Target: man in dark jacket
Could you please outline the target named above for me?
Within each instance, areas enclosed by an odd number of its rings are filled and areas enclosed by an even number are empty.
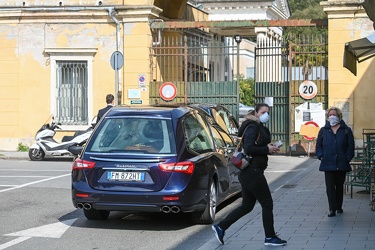
[[[328,217],[332,217],[336,215],[336,213],[343,213],[342,205],[343,203],[343,196],[346,173],[351,171],[350,162],[354,156],[354,147],[355,149],[354,137],[351,128],[347,126],[345,122],[342,119],[342,113],[340,109],[336,107],[332,107],[327,110],[326,116],[327,121],[325,126],[320,129],[316,144],[316,153],[321,162],[319,169],[320,171],[324,171],[325,175],[326,190],[329,206],[329,212]]]
[[[105,113],[113,107],[114,103],[114,95],[110,94],[109,93],[106,97],[106,101],[107,105],[105,108],[101,109],[98,111],[96,124],[98,124],[98,123],[102,117],[103,117]]]

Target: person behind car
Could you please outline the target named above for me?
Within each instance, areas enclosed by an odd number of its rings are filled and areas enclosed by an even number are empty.
[[[246,116],[246,120],[241,125],[238,135],[243,138],[243,147],[246,154],[252,156],[252,160],[250,166],[242,170],[239,175],[239,179],[242,187],[242,204],[235,209],[217,224],[213,225],[212,228],[218,241],[224,245],[224,235],[226,230],[239,219],[252,211],[257,201],[261,204],[262,210],[263,227],[265,232],[265,240],[264,245],[269,246],[283,246],[288,242],[281,239],[276,235],[274,228],[273,205],[273,201],[267,181],[264,175],[264,171],[267,167],[268,161],[268,155],[279,151],[278,147],[271,144],[271,137],[269,129],[262,124],[267,123],[269,119],[269,106],[264,103],[256,105],[254,116],[251,112]]]
[[[97,124],[107,111],[111,109],[114,105],[114,95],[110,94],[107,94],[106,96],[106,100],[107,106],[105,108],[101,109],[98,111],[96,124]]]

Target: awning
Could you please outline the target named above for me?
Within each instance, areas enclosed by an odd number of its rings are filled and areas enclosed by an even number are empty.
[[[355,75],[357,74],[357,62],[362,62],[370,58],[375,56],[375,32],[366,37],[346,43],[345,46],[344,59],[343,66],[348,69]]]

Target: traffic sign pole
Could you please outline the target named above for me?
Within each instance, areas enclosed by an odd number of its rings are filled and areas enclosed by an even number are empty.
[[[314,138],[315,137],[311,137],[304,135],[304,137],[307,141],[308,139],[308,157],[310,157],[311,147],[311,143]],[[314,127],[319,127],[319,126],[316,122],[312,121],[309,121],[307,122],[303,125],[316,126]]]
[[[124,63],[124,58],[121,52],[120,51],[116,51],[111,55],[110,62],[110,63],[115,72],[115,93],[116,97],[115,100],[115,104],[117,105],[121,104],[121,101],[118,99],[121,99],[121,97],[119,89],[119,71],[122,67]]]

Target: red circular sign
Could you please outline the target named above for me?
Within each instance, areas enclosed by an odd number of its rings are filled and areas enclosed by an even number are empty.
[[[308,100],[312,99],[316,96],[317,92],[318,91],[317,86],[314,82],[307,80],[306,80],[302,82],[299,87],[299,92],[301,97]]]
[[[170,101],[174,99],[177,95],[177,90],[176,86],[172,83],[171,82],[167,82],[163,84],[162,84],[159,89],[159,93],[162,99],[166,101]]]
[[[319,126],[316,122],[312,121],[309,121],[307,122],[303,125],[308,125],[312,126],[319,127]],[[313,137],[305,136],[303,137],[307,140],[312,140],[315,138]]]

